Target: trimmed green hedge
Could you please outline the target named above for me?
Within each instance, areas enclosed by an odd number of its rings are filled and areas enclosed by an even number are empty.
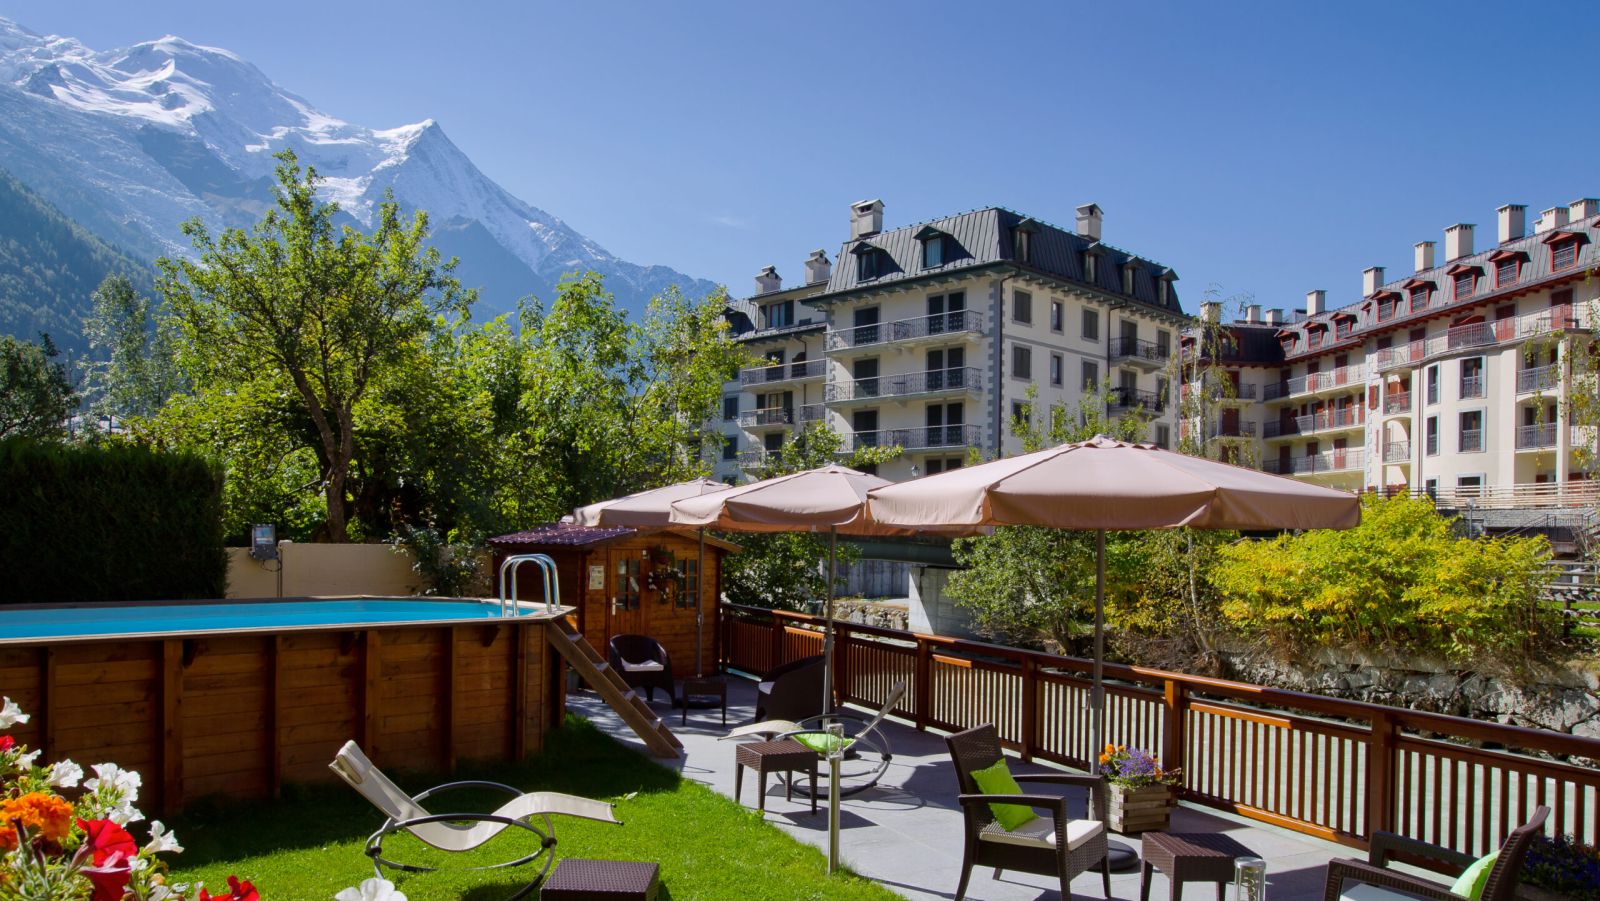
[[[222,537],[222,475],[199,457],[126,445],[92,446],[8,440],[0,442],[0,603],[108,601],[221,597],[225,594],[227,563]]]

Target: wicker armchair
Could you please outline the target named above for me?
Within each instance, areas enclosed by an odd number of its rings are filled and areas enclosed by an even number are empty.
[[[1096,867],[1101,873],[1105,898],[1111,898],[1107,832],[1107,790],[1103,777],[1065,774],[1015,775],[1018,782],[1035,782],[1086,788],[1089,794],[1083,819],[1074,819],[1067,813],[1068,798],[1050,794],[982,795],[971,774],[1004,759],[995,727],[987,724],[949,736],[947,740],[957,774],[965,826],[963,871],[954,899],[962,901],[974,866],[993,866],[997,875],[1008,869],[1039,875],[1058,875],[1063,901],[1070,899],[1070,882],[1078,875]],[[1002,828],[991,811],[990,803],[1022,804],[1049,813],[1009,832]]]
[[[1461,901],[1448,886],[1390,869],[1386,865],[1395,857],[1418,858],[1444,864],[1457,876],[1476,860],[1469,855],[1393,833],[1378,831],[1372,836],[1368,861],[1336,859],[1329,862],[1324,901],[1412,901],[1417,896],[1445,901]],[[1528,847],[1542,829],[1551,808],[1539,805],[1528,823],[1512,831],[1506,838],[1488,875],[1480,901],[1513,901]],[[1346,883],[1358,884],[1346,889]]]
[[[670,659],[666,650],[658,641],[647,636],[631,634],[618,634],[609,640],[608,662],[631,688],[646,690],[648,702],[652,702],[655,688],[663,688],[670,702],[675,698],[675,686]]]
[[[798,659],[771,669],[759,685],[756,706],[756,720],[788,720],[797,722],[828,712],[823,705],[824,675],[824,658],[820,655]]]

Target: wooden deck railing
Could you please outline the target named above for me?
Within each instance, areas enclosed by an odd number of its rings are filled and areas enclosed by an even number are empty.
[[[1374,829],[1390,830],[1480,856],[1493,849],[1541,803],[1554,808],[1548,829],[1600,843],[1600,769],[1582,762],[1600,760],[1600,740],[1145,668],[1107,664],[1106,736],[1117,743],[1155,750],[1166,767],[1182,767],[1184,799],[1361,848]],[[992,722],[1005,742],[1024,756],[1084,769],[1095,749],[1088,748],[1090,661],[978,642],[837,622],[836,688],[843,701],[877,708],[897,681],[909,686],[896,711],[922,729],[957,730]],[[775,665],[822,652],[821,618],[727,604],[723,607],[722,665],[759,676]]]

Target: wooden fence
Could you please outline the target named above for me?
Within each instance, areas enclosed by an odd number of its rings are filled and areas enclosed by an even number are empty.
[[[1541,803],[1553,807],[1549,830],[1600,843],[1600,768],[1572,761],[1600,760],[1600,740],[1138,667],[1107,664],[1106,735],[1113,742],[1157,751],[1164,766],[1181,768],[1184,799],[1352,846],[1364,847],[1373,830],[1390,830],[1479,856],[1493,849]],[[835,687],[843,701],[878,708],[895,682],[907,683],[896,713],[923,729],[958,730],[993,722],[1005,742],[1024,756],[1084,769],[1089,759],[1089,661],[964,640],[838,622]],[[822,652],[821,618],[725,604],[720,647],[723,666],[759,675],[776,665]]]

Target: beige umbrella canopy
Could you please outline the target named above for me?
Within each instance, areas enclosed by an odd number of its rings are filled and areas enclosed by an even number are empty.
[[[1360,501],[1355,495],[1249,469],[1163,450],[1153,445],[1128,443],[1100,437],[874,489],[868,496],[869,517],[884,526],[938,529],[1019,524],[1097,532],[1097,577],[1092,705],[1094,709],[1091,749],[1103,745],[1103,694],[1102,689],[1105,532],[1186,527],[1239,530],[1349,528],[1360,522]]]
[[[824,669],[824,709],[831,709],[831,681],[834,643],[833,616],[836,546],[837,534],[858,535],[907,534],[915,529],[884,528],[868,519],[866,500],[868,491],[893,484],[886,480],[836,464],[786,475],[779,476],[722,491],[677,501],[670,506],[672,524],[733,531],[762,532],[816,531],[829,533],[828,593],[825,614]]]
[[[701,478],[635,493],[623,497],[587,505],[574,509],[573,518],[576,525],[594,527],[628,527],[645,528],[666,527],[670,525],[670,510],[672,502],[730,488],[727,484],[709,479]]]

